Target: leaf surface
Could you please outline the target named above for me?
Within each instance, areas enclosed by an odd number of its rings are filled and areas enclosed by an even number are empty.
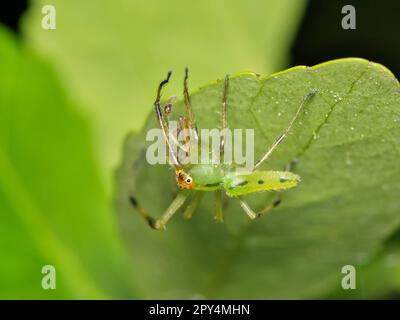
[[[400,173],[398,162],[400,130],[400,98],[399,83],[389,71],[382,66],[365,60],[352,58],[332,61],[312,67],[296,67],[271,76],[259,78],[253,74],[241,74],[231,78],[228,102],[228,120],[230,128],[255,128],[255,159],[259,158],[287,125],[301,101],[312,88],[318,88],[318,93],[306,107],[289,136],[260,169],[282,169],[288,161],[296,157],[299,161],[295,171],[303,178],[299,186],[284,193],[283,204],[261,219],[250,222],[235,199],[228,199],[225,206],[225,224],[213,223],[213,195],[208,193],[191,221],[185,221],[179,213],[169,224],[166,232],[152,231],[130,206],[127,199],[130,166],[135,163],[135,192],[140,203],[155,216],[160,216],[171,201],[174,189],[173,172],[165,165],[148,166],[143,155],[146,147],[145,132],[157,125],[152,114],[142,134],[130,134],[125,141],[123,161],[117,173],[117,191],[116,202],[122,231],[131,251],[134,272],[140,275],[139,284],[145,298],[306,298],[319,297],[341,286],[341,268],[349,263],[357,268],[366,264],[377,251],[388,236],[400,225],[399,207]],[[199,128],[213,128],[218,125],[222,91],[222,81],[216,81],[194,92],[191,97]],[[248,196],[249,203],[256,209],[274,198],[272,193]],[[174,116],[184,113],[183,103],[179,102],[174,107]]]

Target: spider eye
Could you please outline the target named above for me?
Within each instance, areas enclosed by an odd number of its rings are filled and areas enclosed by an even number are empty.
[[[186,181],[187,183],[191,183],[192,181],[192,179],[191,178],[187,178]]]

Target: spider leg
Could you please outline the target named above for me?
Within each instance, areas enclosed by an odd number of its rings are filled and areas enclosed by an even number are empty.
[[[265,161],[269,158],[269,157],[278,146],[288,135],[294,123],[298,117],[302,109],[310,100],[317,92],[317,89],[314,88],[307,94],[298,108],[295,114],[289,123],[287,127],[279,136],[262,157],[258,160],[254,166],[253,170],[254,170]]]
[[[284,168],[284,171],[288,171],[293,172],[299,162],[299,160],[295,158],[288,162]]]
[[[257,213],[252,210],[248,204],[248,203],[239,197],[238,198],[240,202],[240,204],[242,208],[250,218],[250,219],[254,219],[263,216],[269,212],[280,204],[281,204],[283,197],[282,193],[278,193],[276,199],[271,203],[267,204],[264,208]],[[288,171],[292,172],[297,164],[298,164],[298,160],[297,159],[293,159],[287,163],[284,169],[284,171]]]
[[[279,193],[277,199],[273,202],[268,204],[261,210],[257,213],[252,210],[248,203],[239,197],[237,197],[240,202],[241,207],[252,220],[263,216],[269,212],[280,204],[282,200],[280,195]]]
[[[166,78],[162,81],[160,83],[158,88],[157,93],[156,99],[154,103],[155,110],[159,123],[161,129],[163,133],[164,138],[167,144],[169,150],[170,156],[172,159],[172,165],[176,168],[180,168],[180,164],[175,150],[172,145],[170,141],[170,135],[169,131],[168,122],[166,118],[165,118],[160,106],[160,101],[162,88],[168,83],[172,73],[173,72],[169,71]]]
[[[176,96],[172,96],[167,100],[166,104],[162,107],[163,112],[162,117],[163,115],[163,120],[165,123],[165,128],[167,128],[167,134],[169,134],[168,139],[172,140],[172,142],[179,150],[183,150],[185,152],[186,156],[188,156],[190,151],[190,148],[178,141],[177,137],[178,137],[181,130],[186,128],[182,125],[182,121],[183,120],[179,119],[179,124],[177,128],[176,127],[176,132],[170,131],[169,120],[169,118],[172,112],[172,109],[173,105],[177,98]],[[176,156],[176,160],[180,163],[181,163],[181,159],[179,157],[179,151],[177,150]],[[188,142],[186,139],[185,144]],[[183,118],[185,117],[180,117]]]
[[[224,88],[222,101],[221,120],[221,128],[222,132],[220,140],[220,146],[221,154],[224,150],[225,138],[225,130],[226,130],[228,126],[227,121],[227,99],[229,84],[229,74],[225,76],[224,84]]]

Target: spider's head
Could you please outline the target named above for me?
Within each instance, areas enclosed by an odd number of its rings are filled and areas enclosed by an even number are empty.
[[[192,177],[187,174],[186,172],[181,169],[177,169],[175,173],[178,186],[182,189],[192,189],[194,186],[195,185]]]

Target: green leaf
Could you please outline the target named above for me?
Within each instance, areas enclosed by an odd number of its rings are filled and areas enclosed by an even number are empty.
[[[169,69],[179,70],[179,77],[183,79],[183,69],[187,64],[197,76],[193,78],[195,86],[222,75],[227,72],[234,73],[243,70],[256,70],[260,72],[269,73],[279,70],[287,65],[289,49],[302,15],[305,1],[282,0],[248,1],[221,1],[207,0],[199,2],[175,0],[165,1],[125,1],[93,0],[89,1],[35,0],[23,24],[26,43],[37,52],[48,58],[57,68],[68,91],[86,110],[96,125],[96,139],[100,143],[101,159],[108,169],[118,164],[118,145],[128,130],[141,128],[152,106],[154,83],[154,75],[162,74]],[[57,29],[48,31],[41,28],[41,7],[47,4],[54,4],[57,14]],[[180,86],[177,82],[173,92],[180,92]]]
[[[0,213],[1,217],[0,230],[0,297],[9,299],[66,298],[99,298],[125,296],[133,296],[130,281],[126,279],[125,261],[105,191],[98,174],[97,164],[93,156],[93,149],[88,124],[66,98],[50,66],[25,51],[6,30],[0,26]],[[49,264],[56,267],[56,290],[43,290],[41,286],[42,267]]]
[[[145,298],[205,297],[210,298],[311,298],[320,297],[341,288],[342,267],[349,264],[359,268],[369,262],[388,236],[398,228],[400,223],[399,207],[400,175],[398,168],[400,128],[400,96],[399,83],[387,69],[378,64],[355,58],[332,61],[312,67],[296,67],[261,79],[253,74],[241,74],[231,78],[228,102],[228,119],[230,128],[255,128],[255,159],[259,158],[284,129],[304,97],[313,88],[318,88],[318,93],[306,107],[289,136],[261,168],[266,169],[282,169],[287,162],[296,157],[300,161],[295,171],[303,178],[299,186],[284,193],[283,204],[261,219],[250,222],[235,199],[228,199],[225,210],[226,222],[220,225],[213,222],[212,194],[207,194],[192,220],[186,221],[178,214],[169,224],[166,232],[152,231],[130,206],[127,199],[128,169],[136,162],[135,192],[140,203],[155,216],[160,216],[172,199],[173,172],[164,165],[149,166],[143,157],[146,144],[144,136],[147,130],[157,126],[152,114],[142,134],[129,134],[125,144],[123,162],[117,173],[117,206],[124,236],[131,249],[134,273],[140,274],[138,281]],[[217,81],[193,93],[192,102],[200,129],[217,127],[222,91],[222,81]],[[247,199],[256,210],[271,201],[273,194],[259,193]],[[183,113],[183,105],[180,101],[174,108],[177,114]]]

